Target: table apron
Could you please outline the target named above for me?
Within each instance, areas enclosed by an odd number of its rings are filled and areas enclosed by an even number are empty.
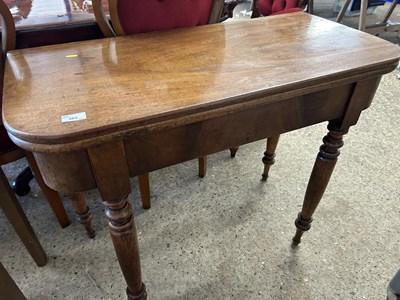
[[[135,176],[227,149],[287,132],[325,121],[340,120],[344,119],[350,103],[355,101],[353,96],[357,82],[332,88],[245,110],[173,128],[152,131],[144,135],[124,137],[123,142],[123,152],[115,155],[122,155],[128,166],[130,176]],[[96,181],[87,149],[73,151],[52,153],[34,153],[46,183],[55,190],[66,192],[75,192],[86,191],[97,187]],[[366,91],[368,96],[358,101],[360,106],[358,114],[370,105],[374,92]],[[380,77],[367,80],[372,83],[373,89],[379,84]],[[110,143],[121,143],[121,139],[109,142]],[[359,116],[354,116],[356,121]]]

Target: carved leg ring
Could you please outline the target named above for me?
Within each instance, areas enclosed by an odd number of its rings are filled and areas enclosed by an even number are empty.
[[[72,204],[75,212],[76,218],[80,224],[81,224],[85,227],[86,231],[87,234],[89,238],[94,238],[95,236],[95,232],[92,226],[92,216],[90,210],[90,209],[87,204],[85,197],[83,193],[75,193],[70,195],[70,196],[72,200]]]
[[[134,222],[133,211],[130,204],[127,200],[128,195],[118,202],[104,201],[106,208],[105,212],[107,217],[111,236],[120,266],[128,286],[127,291],[128,300],[143,300],[147,299],[147,295],[146,288],[141,279],[141,270],[137,236],[136,230]]]
[[[128,199],[131,189],[128,166],[126,161],[124,145],[122,140],[118,140],[113,142],[100,145],[88,149],[88,151],[99,191],[105,207],[105,214],[107,218],[111,237],[119,264],[127,285],[127,295],[129,300],[143,300],[147,299],[146,288],[142,282],[139,251],[133,211]]]
[[[267,145],[266,150],[264,153],[264,158],[263,156],[262,161],[264,164],[264,170],[262,176],[262,180],[265,181],[267,180],[270,167],[275,163],[275,152],[279,139],[280,135],[272,137],[271,137],[267,139]]]
[[[302,235],[304,232],[310,229],[312,220],[312,216],[320,201],[326,188],[336,163],[338,157],[340,153],[339,148],[343,147],[343,135],[347,133],[347,130],[338,130],[329,125],[328,126],[329,133],[323,138],[323,143],[318,154],[310,177],[303,203],[302,209],[295,222],[297,230],[295,235],[293,238],[293,244],[296,245],[300,243]]]

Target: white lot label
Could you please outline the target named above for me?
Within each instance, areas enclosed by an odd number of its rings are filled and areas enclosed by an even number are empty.
[[[62,123],[67,122],[71,122],[78,121],[86,119],[86,113],[84,112],[80,112],[78,113],[67,115],[61,116],[61,121]]]

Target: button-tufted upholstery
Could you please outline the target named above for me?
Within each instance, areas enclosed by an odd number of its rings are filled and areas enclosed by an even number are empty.
[[[144,0],[118,0],[118,14],[120,22],[126,34],[132,34],[170,29],[188,27],[192,27],[200,25],[204,25],[208,23],[211,10],[213,4],[213,0]]]
[[[281,14],[302,11],[302,10],[299,6],[299,0],[258,0],[258,9],[261,14],[265,16]]]

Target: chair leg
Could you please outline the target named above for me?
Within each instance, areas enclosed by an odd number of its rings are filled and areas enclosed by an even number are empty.
[[[258,8],[258,0],[252,0],[251,7],[251,9],[252,13],[251,18],[256,18],[260,17],[260,14]]]
[[[262,180],[265,181],[267,180],[270,167],[275,163],[275,151],[279,141],[279,135],[277,136],[271,137],[267,139],[267,145],[265,153],[264,151],[264,156],[262,160],[264,164],[264,170],[262,176]]]
[[[74,209],[77,221],[83,225],[85,227],[87,235],[90,239],[95,237],[95,232],[92,226],[92,217],[90,209],[85,198],[84,193],[72,193],[74,194],[70,194],[70,195],[72,202],[73,209]]]
[[[202,178],[205,177],[207,169],[207,156],[202,157],[198,158],[198,163],[199,167],[198,172],[198,176]]]
[[[15,193],[19,196],[23,196],[27,195],[30,191],[31,189],[29,184],[30,182],[34,177],[34,176],[29,166],[28,166],[19,174],[15,180],[12,185],[12,187]]]
[[[240,147],[236,147],[234,148],[230,148],[230,152],[231,158],[234,158],[239,148]]]
[[[151,207],[150,190],[149,173],[146,173],[146,174],[138,176],[139,183],[139,187],[141,195],[142,205],[144,209],[150,209]]]
[[[35,174],[36,181],[37,181],[43,193],[47,199],[58,221],[62,228],[67,227],[70,223],[64,207],[60,197],[57,192],[46,185],[42,177],[37,164],[34,158],[32,153],[26,151],[26,157],[31,168],[33,173]]]
[[[8,182],[8,181],[1,168],[0,169],[0,206],[9,221],[14,228],[17,233],[19,237],[38,266],[42,266],[46,264],[47,260],[46,255],[39,241],[30,224],[17,199]]]
[[[26,299],[23,294],[9,274],[0,261],[0,299],[5,299],[22,300],[26,300]]]

